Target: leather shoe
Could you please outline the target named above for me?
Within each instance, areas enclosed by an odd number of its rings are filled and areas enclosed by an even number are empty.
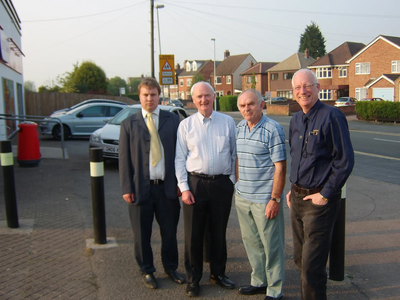
[[[149,273],[151,274],[144,274],[143,277],[143,281],[146,287],[153,289],[157,289],[158,287],[158,285],[156,279],[153,274],[154,273]]]
[[[239,288],[239,293],[245,295],[263,294],[267,293],[266,292],[266,287],[258,287],[250,285],[246,285]]]
[[[228,289],[234,289],[235,287],[235,283],[234,283],[225,275],[219,276],[211,275],[210,277],[210,281],[213,283],[217,284],[223,288]]]
[[[188,283],[186,287],[186,292],[187,296],[192,297],[197,297],[199,294],[199,283],[195,282],[191,283]]]
[[[270,296],[266,296],[264,300],[278,300],[283,299],[283,296],[281,296],[278,298],[274,298]]]
[[[165,273],[169,276],[168,277],[172,279],[175,283],[182,284],[186,282],[184,278],[181,276],[180,275],[176,270],[172,270],[174,271],[169,271]]]

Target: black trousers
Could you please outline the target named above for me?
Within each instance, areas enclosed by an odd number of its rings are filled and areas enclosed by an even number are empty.
[[[161,255],[162,261],[165,271],[172,271],[177,269],[178,265],[178,253],[176,233],[179,219],[180,209],[179,199],[169,199],[165,196],[164,185],[151,185],[150,190],[150,198],[143,205],[139,205],[128,204],[129,210],[129,214],[134,237],[135,258],[139,266],[142,273],[149,274],[155,272],[155,268],[153,262],[153,254],[151,244],[152,227],[154,215],[159,225],[161,236]]]
[[[340,209],[341,199],[340,193],[336,195],[325,205],[315,205],[309,200],[306,201],[302,200],[308,193],[298,193],[292,187],[290,200],[291,202],[291,219],[293,235],[294,255],[294,262],[301,272],[301,299],[306,300],[326,300],[326,289],[327,279],[326,266],[331,245],[333,227],[338,215]]]
[[[185,239],[185,265],[188,282],[200,282],[203,271],[203,245],[205,230],[208,221],[209,226],[210,246],[210,270],[212,275],[220,276],[225,274],[225,268],[227,259],[226,238],[226,230],[231,208],[233,193],[233,184],[227,175],[213,180],[203,179],[189,174],[188,182],[191,191],[195,199],[195,203],[191,205],[183,204],[184,225]]]

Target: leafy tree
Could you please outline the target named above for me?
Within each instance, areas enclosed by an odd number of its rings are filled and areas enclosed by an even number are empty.
[[[141,81],[141,79],[139,78],[130,78],[128,86],[129,88],[129,93],[137,93],[138,91],[138,87]]]
[[[85,61],[77,68],[73,75],[73,81],[78,92],[81,93],[86,93],[103,94],[107,93],[107,84],[106,77],[105,73],[102,68],[98,66],[93,62]]]
[[[52,87],[50,87],[46,85],[47,86],[41,86],[38,88],[38,92],[40,93],[47,92],[61,92],[61,87],[57,85],[55,85]]]
[[[326,51],[325,43],[326,41],[321,32],[318,25],[312,21],[311,24],[306,27],[305,32],[301,36],[300,41],[299,52],[304,52],[307,48],[310,56],[316,59],[325,55]]]
[[[199,74],[194,75],[192,79],[192,82],[190,87],[188,87],[188,91],[190,91],[193,85],[198,82],[203,81],[205,81],[205,79],[203,75],[204,74],[197,73]]]
[[[116,76],[116,77],[111,78],[108,83],[108,91],[110,95],[119,96],[120,94],[120,89],[121,87],[125,88],[126,94],[127,92],[127,84],[125,80],[120,77]]]
[[[24,81],[24,89],[25,91],[36,92],[36,87],[34,82],[32,81]]]
[[[251,89],[255,90],[256,88],[256,84],[257,84],[255,72],[254,71],[251,77]]]
[[[73,71],[64,73],[63,76],[57,76],[57,80],[60,84],[62,87],[61,86],[60,92],[69,93],[74,93],[78,92],[78,90],[75,84],[74,77],[79,66],[79,63],[75,63],[77,64],[73,65]]]

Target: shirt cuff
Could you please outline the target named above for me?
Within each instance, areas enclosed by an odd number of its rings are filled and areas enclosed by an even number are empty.
[[[187,181],[179,183],[178,182],[178,186],[181,192],[183,192],[189,190],[190,190]]]

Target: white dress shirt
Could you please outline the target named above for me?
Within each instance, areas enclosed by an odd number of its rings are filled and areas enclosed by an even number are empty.
[[[189,186],[187,180],[187,172],[192,172],[201,173],[209,175],[229,175],[232,182],[236,182],[235,170],[236,156],[236,141],[235,134],[236,126],[233,118],[227,115],[213,111],[210,117],[206,118],[199,113],[197,113],[181,121],[178,129],[176,153],[175,161],[176,175],[178,181],[178,185],[181,191],[189,190]]]
[[[159,136],[158,136],[160,144],[161,150],[161,158],[157,165],[152,167],[150,155],[149,156],[149,163],[150,179],[152,180],[157,179],[164,180],[165,176],[165,159],[163,146]],[[152,113],[152,117],[154,121],[156,128],[158,132],[159,123],[159,119],[160,109],[158,106]],[[142,113],[144,120],[147,126],[147,114],[148,112],[142,108]]]

